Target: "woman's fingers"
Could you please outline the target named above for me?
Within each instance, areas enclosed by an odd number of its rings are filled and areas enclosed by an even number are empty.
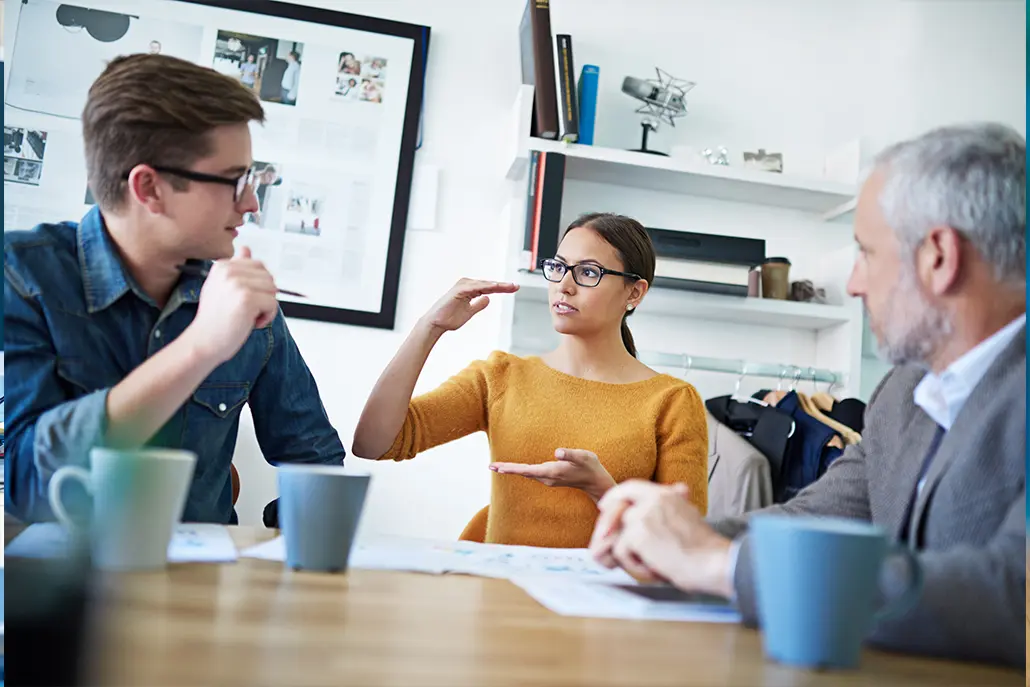
[[[489,465],[490,469],[501,474],[514,474],[528,477],[539,478],[554,478],[555,461],[538,464],[527,464],[504,462],[496,462]]]
[[[518,285],[508,282],[499,282],[476,280],[468,280],[464,279],[458,282],[456,290],[456,295],[464,298],[473,298],[484,295],[496,293],[513,293],[519,289]]]

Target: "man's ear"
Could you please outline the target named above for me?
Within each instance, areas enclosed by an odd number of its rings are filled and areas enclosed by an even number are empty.
[[[951,290],[960,279],[965,241],[959,232],[951,227],[942,226],[932,228],[916,252],[917,268],[923,281],[934,295],[942,295]]]
[[[168,187],[163,183],[158,172],[148,165],[137,165],[130,173],[128,179],[128,193],[138,204],[143,206],[152,214],[163,214]]]

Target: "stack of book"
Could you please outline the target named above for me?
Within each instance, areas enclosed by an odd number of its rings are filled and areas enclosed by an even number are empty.
[[[571,35],[567,34],[552,36],[549,0],[528,0],[520,27],[520,41],[523,84],[534,85],[535,93],[531,135],[540,138],[572,142],[589,145],[593,143],[599,73],[597,65],[583,65],[578,84],[576,84]],[[561,117],[558,108],[559,100],[561,104]]]
[[[653,228],[647,228],[656,252],[656,268],[653,286],[681,289],[721,295],[744,297],[748,295],[749,272],[765,260],[765,240]]]
[[[523,250],[519,268],[530,271],[537,270],[540,259],[554,257],[561,237],[561,210],[564,185],[566,156],[562,153],[531,151],[528,181],[526,215]]]

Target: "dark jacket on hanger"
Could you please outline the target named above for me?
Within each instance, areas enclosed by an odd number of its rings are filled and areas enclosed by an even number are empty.
[[[797,422],[800,441],[790,442],[788,453],[785,455],[780,481],[773,483],[777,503],[783,503],[789,500],[804,488],[815,481],[824,473],[831,462],[841,454],[842,450],[826,445],[837,433],[818,419],[809,415],[801,406],[796,392],[791,391],[777,404],[776,409],[791,416]]]
[[[706,401],[706,407],[714,418],[745,438],[768,459],[770,466],[770,473],[774,486],[780,478],[784,457],[788,452],[788,445],[796,434],[794,420],[774,407],[756,403],[738,402],[728,395],[713,398]]]
[[[835,420],[861,434],[864,427],[864,415],[866,408],[866,404],[859,399],[851,398],[840,400],[835,402],[830,412],[826,413],[831,419]]]

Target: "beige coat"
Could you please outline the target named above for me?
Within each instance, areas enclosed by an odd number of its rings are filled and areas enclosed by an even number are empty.
[[[717,420],[709,412],[707,416],[709,453],[708,462],[709,479],[708,488],[708,518],[734,517],[773,504],[773,489],[768,459],[745,439]]]

